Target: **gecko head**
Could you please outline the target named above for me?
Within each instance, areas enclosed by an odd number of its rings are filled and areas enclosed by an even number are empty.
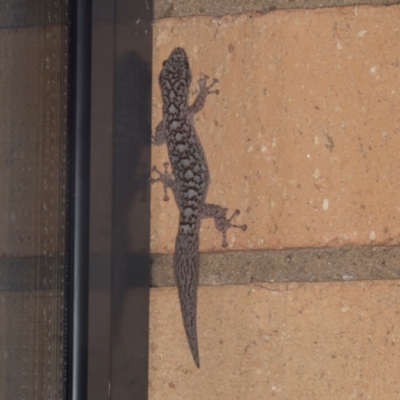
[[[179,81],[189,88],[191,81],[192,77],[189,64],[188,58],[186,53],[184,49],[177,46],[171,53],[168,58],[168,59],[163,62],[163,67],[160,74],[159,79],[160,85],[163,86],[163,83],[167,82],[171,83],[175,83]]]

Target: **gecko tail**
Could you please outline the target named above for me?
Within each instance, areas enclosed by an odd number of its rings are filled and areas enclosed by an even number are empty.
[[[198,348],[197,329],[196,319],[197,301],[197,290],[199,278],[199,238],[198,234],[190,235],[178,234],[176,240],[174,263],[175,271],[184,326],[188,342],[192,355],[197,367],[200,368],[199,352]]]

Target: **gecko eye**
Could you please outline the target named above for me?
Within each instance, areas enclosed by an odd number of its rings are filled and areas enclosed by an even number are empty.
[[[166,66],[167,61],[168,60],[164,60],[162,64],[164,68],[165,64]]]

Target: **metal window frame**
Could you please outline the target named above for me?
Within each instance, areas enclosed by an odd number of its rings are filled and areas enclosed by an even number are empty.
[[[66,345],[65,398],[69,400],[86,400],[87,384],[88,309],[89,214],[90,202],[90,119],[91,95],[90,91],[91,63],[91,0],[69,0],[69,16],[68,33],[69,37],[68,60],[68,167],[67,213],[67,241],[66,312]]]

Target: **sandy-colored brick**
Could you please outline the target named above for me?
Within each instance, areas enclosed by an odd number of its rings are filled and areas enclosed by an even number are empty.
[[[197,78],[203,73],[219,79],[220,95],[208,97],[205,108],[194,119],[207,156],[212,180],[207,200],[243,210],[237,221],[248,225],[248,231],[228,232],[229,249],[238,250],[371,245],[398,245],[400,240],[399,148],[400,144],[400,7],[361,7],[286,11],[218,18],[200,17],[159,20],[155,25],[153,112],[155,127],[161,117],[161,102],[157,78],[162,62],[174,47],[181,46],[187,50],[193,70],[192,98],[195,93]],[[392,400],[400,397],[399,369],[399,280],[337,283],[254,284],[245,286],[203,286],[199,288],[198,323],[201,369],[195,367],[184,335],[176,288],[152,289],[150,311],[150,399],[291,399],[324,400],[357,398]],[[174,201],[165,204],[161,187],[152,186],[152,253],[172,253],[178,214]],[[201,233],[201,252],[220,250],[221,240],[211,221],[203,221]],[[167,158],[165,147],[153,148],[153,163],[160,166]]]
[[[243,399],[305,399],[309,400],[364,399],[394,400],[400,397],[400,383],[397,376],[400,363],[399,339],[400,329],[398,325],[400,290],[398,281],[377,281],[373,282],[283,284],[270,284],[239,286],[201,287],[199,291],[199,308],[198,325],[201,366],[200,371],[195,367],[188,347],[182,325],[176,288],[153,289],[151,297],[150,400],[184,399],[216,399],[220,400]]]
[[[153,111],[155,127],[161,117],[161,102],[157,79],[162,62],[174,47],[183,46],[190,58],[194,79],[191,90],[194,95],[197,78],[203,73],[219,79],[220,95],[208,97],[205,108],[195,118],[196,126],[207,156],[212,180],[207,200],[224,205],[231,210],[238,208],[243,212],[237,220],[248,225],[246,233],[231,230],[228,234],[229,249],[255,249],[380,244],[396,245],[400,243],[400,159],[397,154],[400,144],[400,6],[382,7],[365,7],[280,11],[264,14],[229,16],[221,18],[200,17],[158,20],[155,25]],[[172,252],[178,215],[175,202],[163,203],[161,185],[154,185],[152,190],[152,253]],[[201,251],[220,250],[221,239],[211,220],[202,222]],[[153,149],[153,163],[160,166],[167,158],[165,146]]]

